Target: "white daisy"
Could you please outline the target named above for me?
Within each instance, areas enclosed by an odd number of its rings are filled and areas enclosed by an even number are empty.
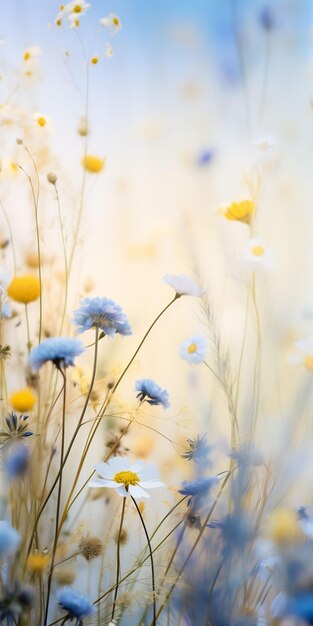
[[[25,50],[25,51],[23,55],[23,58],[25,62],[27,62],[32,59],[37,58],[39,58],[41,55],[41,48],[37,46],[32,46]]]
[[[188,362],[194,364],[199,364],[203,362],[205,358],[206,354],[208,350],[208,342],[206,338],[202,336],[194,336],[181,343],[180,349],[180,356]]]
[[[176,275],[168,274],[164,276],[163,280],[169,285],[176,291],[177,296],[188,295],[197,297],[201,297],[204,293],[203,289],[201,288],[191,276],[185,275]]]
[[[272,265],[273,260],[272,255],[270,251],[267,247],[263,239],[259,238],[254,238],[249,241],[244,254],[244,261],[254,270],[261,269],[269,269]]]
[[[289,356],[289,362],[292,364],[300,364],[304,365],[307,370],[311,373],[313,373],[313,335],[304,339],[295,342],[295,345],[298,349],[298,353],[294,353]]]
[[[89,487],[100,488],[106,487],[115,489],[118,494],[123,497],[129,495],[135,498],[149,498],[150,496],[145,490],[165,486],[159,479],[159,476],[156,468],[152,465],[146,465],[143,461],[138,461],[133,464],[129,459],[121,457],[114,457],[107,462],[109,463],[102,462],[96,465],[95,468],[100,477],[96,477],[89,482]]]
[[[69,2],[63,6],[62,11],[61,13],[66,14],[73,14],[77,16],[81,16],[85,14],[88,9],[91,5],[83,0],[79,1],[80,0],[74,0],[70,2]]]
[[[34,121],[35,125],[41,129],[45,129],[46,130],[50,129],[50,122],[49,118],[40,112],[36,112],[33,116]]]
[[[106,17],[102,18],[101,17],[99,21],[102,27],[108,28],[111,34],[114,35],[122,28],[122,25],[118,16],[112,13],[111,13]]]

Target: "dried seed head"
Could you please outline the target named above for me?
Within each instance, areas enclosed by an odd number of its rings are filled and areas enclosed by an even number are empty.
[[[55,571],[54,575],[59,585],[71,585],[75,580],[76,576],[74,568],[66,567],[68,568],[58,567]]]
[[[82,537],[79,545],[79,549],[82,556],[89,562],[98,557],[102,554],[103,550],[103,543],[97,537],[93,537],[89,535],[85,535],[87,536]]]
[[[47,179],[50,184],[55,185],[57,181],[57,176],[53,173],[51,172],[47,174]]]

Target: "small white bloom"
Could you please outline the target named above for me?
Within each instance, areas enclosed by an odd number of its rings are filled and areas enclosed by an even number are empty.
[[[112,47],[108,42],[106,45],[104,56],[107,58],[109,58],[113,56],[113,51]]]
[[[188,295],[197,297],[201,297],[204,293],[204,291],[196,282],[191,276],[185,275],[176,275],[168,274],[163,277],[165,282],[173,288],[176,292],[177,296]]]
[[[272,266],[273,260],[271,252],[268,249],[263,239],[259,238],[254,238],[249,241],[246,250],[244,254],[244,260],[253,270],[264,269],[268,269]]]
[[[102,26],[109,29],[111,35],[115,35],[122,27],[122,25],[117,15],[110,13],[107,17],[101,18],[99,19],[101,26]]]
[[[156,469],[153,465],[147,465],[143,462],[139,461],[134,464],[127,458],[119,457],[114,457],[106,463],[102,462],[95,466],[96,471],[100,476],[93,479],[88,483],[89,487],[100,488],[104,487],[115,489],[120,496],[125,497],[128,495],[138,499],[151,497],[146,490],[165,486],[159,479],[159,475]]]
[[[203,362],[208,351],[208,342],[206,338],[202,336],[193,336],[181,343],[180,350],[180,356],[185,360],[190,363],[195,364],[199,364]]]
[[[274,170],[277,166],[279,162],[280,151],[277,139],[271,135],[266,135],[255,140],[252,145],[252,150],[253,160],[256,167],[260,174],[264,174],[269,173]]]
[[[45,115],[40,112],[36,112],[33,117],[35,124],[39,128],[48,130],[50,127],[50,120]]]
[[[297,353],[293,353],[289,355],[289,359],[288,359],[290,363],[295,365],[300,364],[304,365],[307,370],[311,373],[313,373],[313,335],[304,339],[295,342],[295,346],[299,349]]]
[[[81,16],[85,14],[88,9],[91,5],[83,0],[81,1],[77,0],[73,0],[73,1],[66,3],[63,7],[61,14],[73,14],[77,16]]]
[[[27,62],[32,59],[37,58],[39,58],[41,55],[41,48],[37,46],[32,46],[25,50],[25,51],[23,55],[23,58],[25,62]]]

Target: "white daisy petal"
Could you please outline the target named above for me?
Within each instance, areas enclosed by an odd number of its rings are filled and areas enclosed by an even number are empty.
[[[151,489],[160,487],[164,487],[164,483],[158,480],[150,480],[145,481],[140,481],[140,486],[142,486],[144,488]]]
[[[192,277],[187,275],[175,275],[169,274],[164,276],[163,280],[175,290],[178,296],[184,295],[188,295],[197,297],[201,297],[204,293],[203,289],[202,289]]]
[[[112,481],[108,481],[102,478],[93,478],[88,484],[89,487],[98,488],[109,487],[115,487],[115,483]]]
[[[119,483],[115,483],[115,487],[118,485],[118,487],[117,486],[116,491],[120,496],[124,497],[127,497],[128,493],[124,485],[120,485],[117,484]]]
[[[95,466],[95,469],[98,474],[104,478],[111,478],[112,471],[110,467],[107,463],[101,462]]]
[[[135,498],[150,498],[150,496],[139,484],[137,485],[130,485],[129,488],[129,494]]]
[[[296,341],[295,343],[296,347],[300,349],[305,355],[309,355],[313,353],[313,336],[311,336],[304,339]]]

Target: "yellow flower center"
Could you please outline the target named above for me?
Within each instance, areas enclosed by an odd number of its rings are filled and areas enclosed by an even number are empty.
[[[91,63],[93,64],[97,64],[99,62],[99,58],[95,56],[96,57],[92,57],[91,59]]]
[[[81,5],[75,5],[73,9],[73,12],[75,13],[79,13],[83,10],[82,9]]]
[[[307,356],[306,356],[304,360],[304,364],[306,368],[309,372],[313,372],[313,356],[309,355]]]
[[[56,26],[60,27],[62,23],[61,19],[57,19],[56,22]]]
[[[36,402],[36,398],[34,394],[30,388],[26,388],[15,392],[11,395],[10,399],[10,403],[13,409],[18,412],[23,413],[27,412],[32,410]]]
[[[257,257],[260,257],[264,255],[265,251],[264,247],[261,245],[255,245],[251,250],[252,254]]]
[[[37,122],[40,127],[44,127],[45,126],[47,122],[45,117],[41,116],[40,115],[37,119]]]
[[[26,61],[30,59],[31,57],[31,55],[29,51],[26,51],[24,54],[24,60]]]
[[[189,351],[187,352],[191,354],[195,352],[196,352],[197,348],[197,344],[195,343],[191,343],[188,347],[187,351]]]
[[[114,25],[117,26],[119,25],[119,20],[116,16],[112,18],[114,19],[112,20]]]
[[[14,300],[26,304],[32,301],[37,300],[40,294],[40,283],[37,277],[30,275],[23,275],[14,278],[10,284],[7,291],[8,295]]]
[[[122,484],[126,487],[126,489],[131,485],[135,485],[139,482],[139,478],[137,474],[128,470],[127,470],[116,473],[113,479],[116,482]]]

